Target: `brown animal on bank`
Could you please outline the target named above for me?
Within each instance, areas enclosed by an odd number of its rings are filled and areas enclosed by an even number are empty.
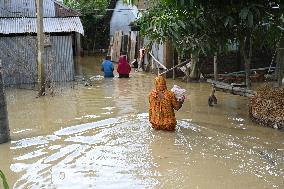
[[[216,88],[214,84],[212,84],[212,90],[210,96],[208,98],[208,104],[211,108],[213,105],[213,104],[217,104],[217,99],[215,95]]]

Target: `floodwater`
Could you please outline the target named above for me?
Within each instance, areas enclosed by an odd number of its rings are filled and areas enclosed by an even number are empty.
[[[7,89],[8,108],[12,141],[8,143],[0,145],[0,168],[6,175],[11,188],[22,189],[30,188],[34,189],[39,188],[81,189],[92,188],[174,188],[205,189],[259,189],[284,188],[284,133],[273,129],[261,127],[251,122],[248,117],[247,98],[223,93],[217,91],[218,105],[209,108],[207,104],[207,99],[211,87],[205,83],[192,83],[188,84],[177,81],[168,80],[168,89],[176,84],[188,90],[188,96],[181,110],[176,113],[178,124],[175,132],[156,131],[151,128],[148,119],[148,94],[153,86],[153,75],[139,72],[133,72],[130,79],[105,79],[101,77],[100,66],[101,58],[91,57],[84,57],[76,67],[78,75],[77,82],[61,90],[54,96],[48,96],[41,98],[35,98],[36,92],[31,90],[15,89]],[[83,78],[87,78],[94,76],[91,80],[92,86],[84,86]]]

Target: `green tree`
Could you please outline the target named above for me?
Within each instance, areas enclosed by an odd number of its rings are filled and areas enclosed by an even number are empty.
[[[109,26],[108,19],[109,21],[112,13],[111,11],[106,11],[106,10],[111,4],[113,7],[116,2],[115,0],[64,0],[64,4],[69,7],[77,10],[81,12],[82,15],[81,18],[85,33],[85,35],[83,38],[83,47],[88,50],[92,49],[93,50],[97,48],[104,48],[108,46],[109,42]]]
[[[151,41],[160,41],[166,39],[171,39],[175,45],[177,49],[188,50],[195,55],[192,57],[198,57],[199,53],[203,53],[209,55],[213,53],[224,52],[228,43],[233,41],[239,45],[241,54],[245,63],[246,79],[246,84],[248,88],[251,86],[249,77],[250,73],[251,59],[254,46],[258,45],[260,41],[264,44],[273,44],[280,39],[280,32],[275,30],[283,21],[283,11],[274,12],[272,5],[278,5],[283,7],[279,0],[274,1],[264,0],[230,0],[232,1],[222,0],[161,0],[159,5],[150,9],[144,13],[142,17],[138,22],[142,28],[142,33],[148,37]],[[269,27],[264,27],[265,24],[269,24]],[[273,36],[272,38],[265,36]]]
[[[168,1],[162,1],[158,6],[154,7],[143,13],[142,17],[138,20],[138,24],[142,27],[141,33],[153,42],[163,42],[169,40],[172,42],[180,57],[191,52],[193,67],[190,76],[193,80],[198,78],[197,69],[197,59],[200,54],[212,55],[220,52],[225,49],[228,39],[227,34],[229,33],[223,24],[219,24],[220,21],[218,16],[212,16],[212,14],[216,14],[213,10],[209,9],[205,10],[201,5],[192,6],[190,3],[186,6]]]
[[[252,58],[253,46],[259,42],[264,35],[267,35],[268,31],[265,31],[264,24],[266,21],[272,22],[271,18],[276,16],[273,11],[271,5],[271,1],[255,1],[233,1],[229,2],[223,1],[222,4],[226,6],[221,6],[219,12],[223,12],[224,16],[224,23],[226,27],[233,31],[233,36],[237,41],[239,45],[241,54],[243,59],[245,63],[246,81],[246,86],[249,88],[251,84],[249,76],[250,76],[251,59]],[[273,36],[277,39],[281,36],[277,36]],[[213,1],[211,2],[215,3],[218,1]],[[273,28],[269,28],[270,31]]]
[[[68,6],[81,11],[83,15],[92,14],[94,14],[95,10],[99,9],[103,13],[109,4],[110,2],[110,0],[64,0],[64,4]]]

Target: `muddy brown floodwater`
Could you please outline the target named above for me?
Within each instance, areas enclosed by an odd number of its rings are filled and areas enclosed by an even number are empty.
[[[101,57],[84,57],[76,67],[78,77],[77,82],[60,90],[54,97],[48,96],[41,98],[35,98],[36,91],[10,88],[6,90],[12,141],[8,143],[0,145],[0,168],[7,176],[11,188],[20,189],[33,188],[63,189],[110,188],[169,188],[210,189],[259,189],[284,188],[284,133],[273,129],[261,127],[251,122],[248,116],[248,98],[217,92],[218,105],[209,108],[207,104],[207,99],[211,87],[205,83],[183,83],[179,81],[168,80],[168,89],[177,84],[188,90],[188,96],[181,110],[176,113],[178,124],[175,132],[156,131],[151,129],[148,119],[148,94],[153,86],[153,75],[144,73],[132,73],[130,79],[105,79],[101,77],[100,67]],[[85,87],[82,78],[92,77],[92,86]]]

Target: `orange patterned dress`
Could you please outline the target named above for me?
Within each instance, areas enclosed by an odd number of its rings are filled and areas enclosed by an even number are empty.
[[[160,130],[166,130],[171,131],[175,130],[176,124],[177,124],[175,116],[174,109],[178,110],[180,107],[180,105],[175,96],[173,92],[167,90],[165,77],[160,76],[155,78],[156,85],[156,89],[153,89],[150,94],[149,97],[150,108],[149,109],[149,120],[152,125],[152,128]]]

